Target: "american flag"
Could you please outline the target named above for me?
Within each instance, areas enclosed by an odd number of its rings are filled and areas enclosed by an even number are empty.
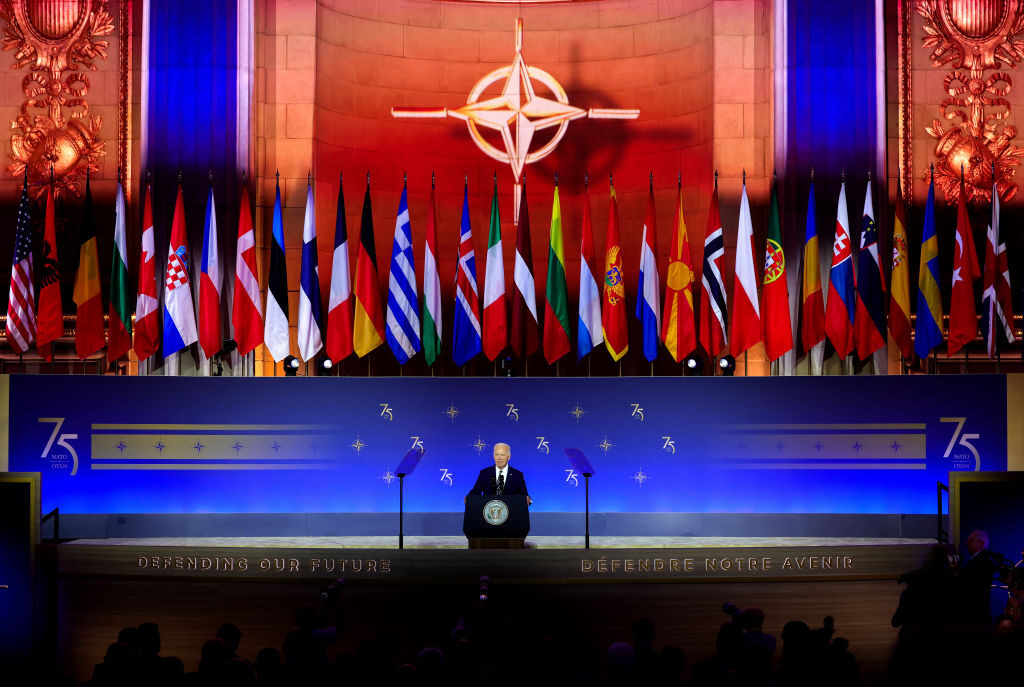
[[[19,206],[16,230],[7,315],[6,334],[11,347],[19,354],[26,352],[36,336],[36,320],[33,278],[32,234],[29,201],[26,178]]]

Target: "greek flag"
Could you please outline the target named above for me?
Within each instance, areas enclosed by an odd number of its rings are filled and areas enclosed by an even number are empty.
[[[419,308],[407,197],[407,188],[403,187],[396,222],[390,270],[386,322],[386,338],[389,346],[400,364],[404,364],[421,348]]]

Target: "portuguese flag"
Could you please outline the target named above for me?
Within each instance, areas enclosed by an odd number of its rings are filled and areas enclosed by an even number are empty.
[[[126,230],[125,203],[122,184],[118,182],[115,204],[115,220],[113,254],[111,270],[110,292],[108,361],[117,361],[127,353],[132,345],[132,307],[128,285],[128,270],[126,260]]]
[[[775,360],[793,348],[793,341],[784,251],[783,253],[777,190],[777,184],[773,184],[771,198],[770,214],[766,242],[766,250],[763,293],[764,309],[762,314],[763,336],[769,361]]]
[[[564,260],[562,226],[558,188],[556,184],[554,192],[550,233],[546,291],[546,303],[543,336],[543,351],[549,366],[570,351],[567,287]]]

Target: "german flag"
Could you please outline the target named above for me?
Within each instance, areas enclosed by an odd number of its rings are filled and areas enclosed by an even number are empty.
[[[368,182],[364,199],[361,218],[360,241],[357,257],[355,288],[355,313],[353,331],[353,347],[358,357],[362,358],[384,342],[384,314],[381,301],[376,262],[370,191]]]

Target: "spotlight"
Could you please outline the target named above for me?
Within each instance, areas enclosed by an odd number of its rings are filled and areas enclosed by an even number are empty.
[[[698,353],[694,352],[687,356],[684,361],[684,372],[686,376],[698,376],[702,374],[703,370],[703,361]]]
[[[326,357],[319,360],[316,365],[317,372],[319,376],[328,375],[333,367],[333,361],[329,358]]]
[[[731,377],[734,375],[736,364],[735,358],[730,355],[725,355],[719,361],[719,366],[723,376],[727,376]]]
[[[285,376],[296,376],[300,363],[300,361],[296,357],[289,355],[284,360],[284,370]]]

